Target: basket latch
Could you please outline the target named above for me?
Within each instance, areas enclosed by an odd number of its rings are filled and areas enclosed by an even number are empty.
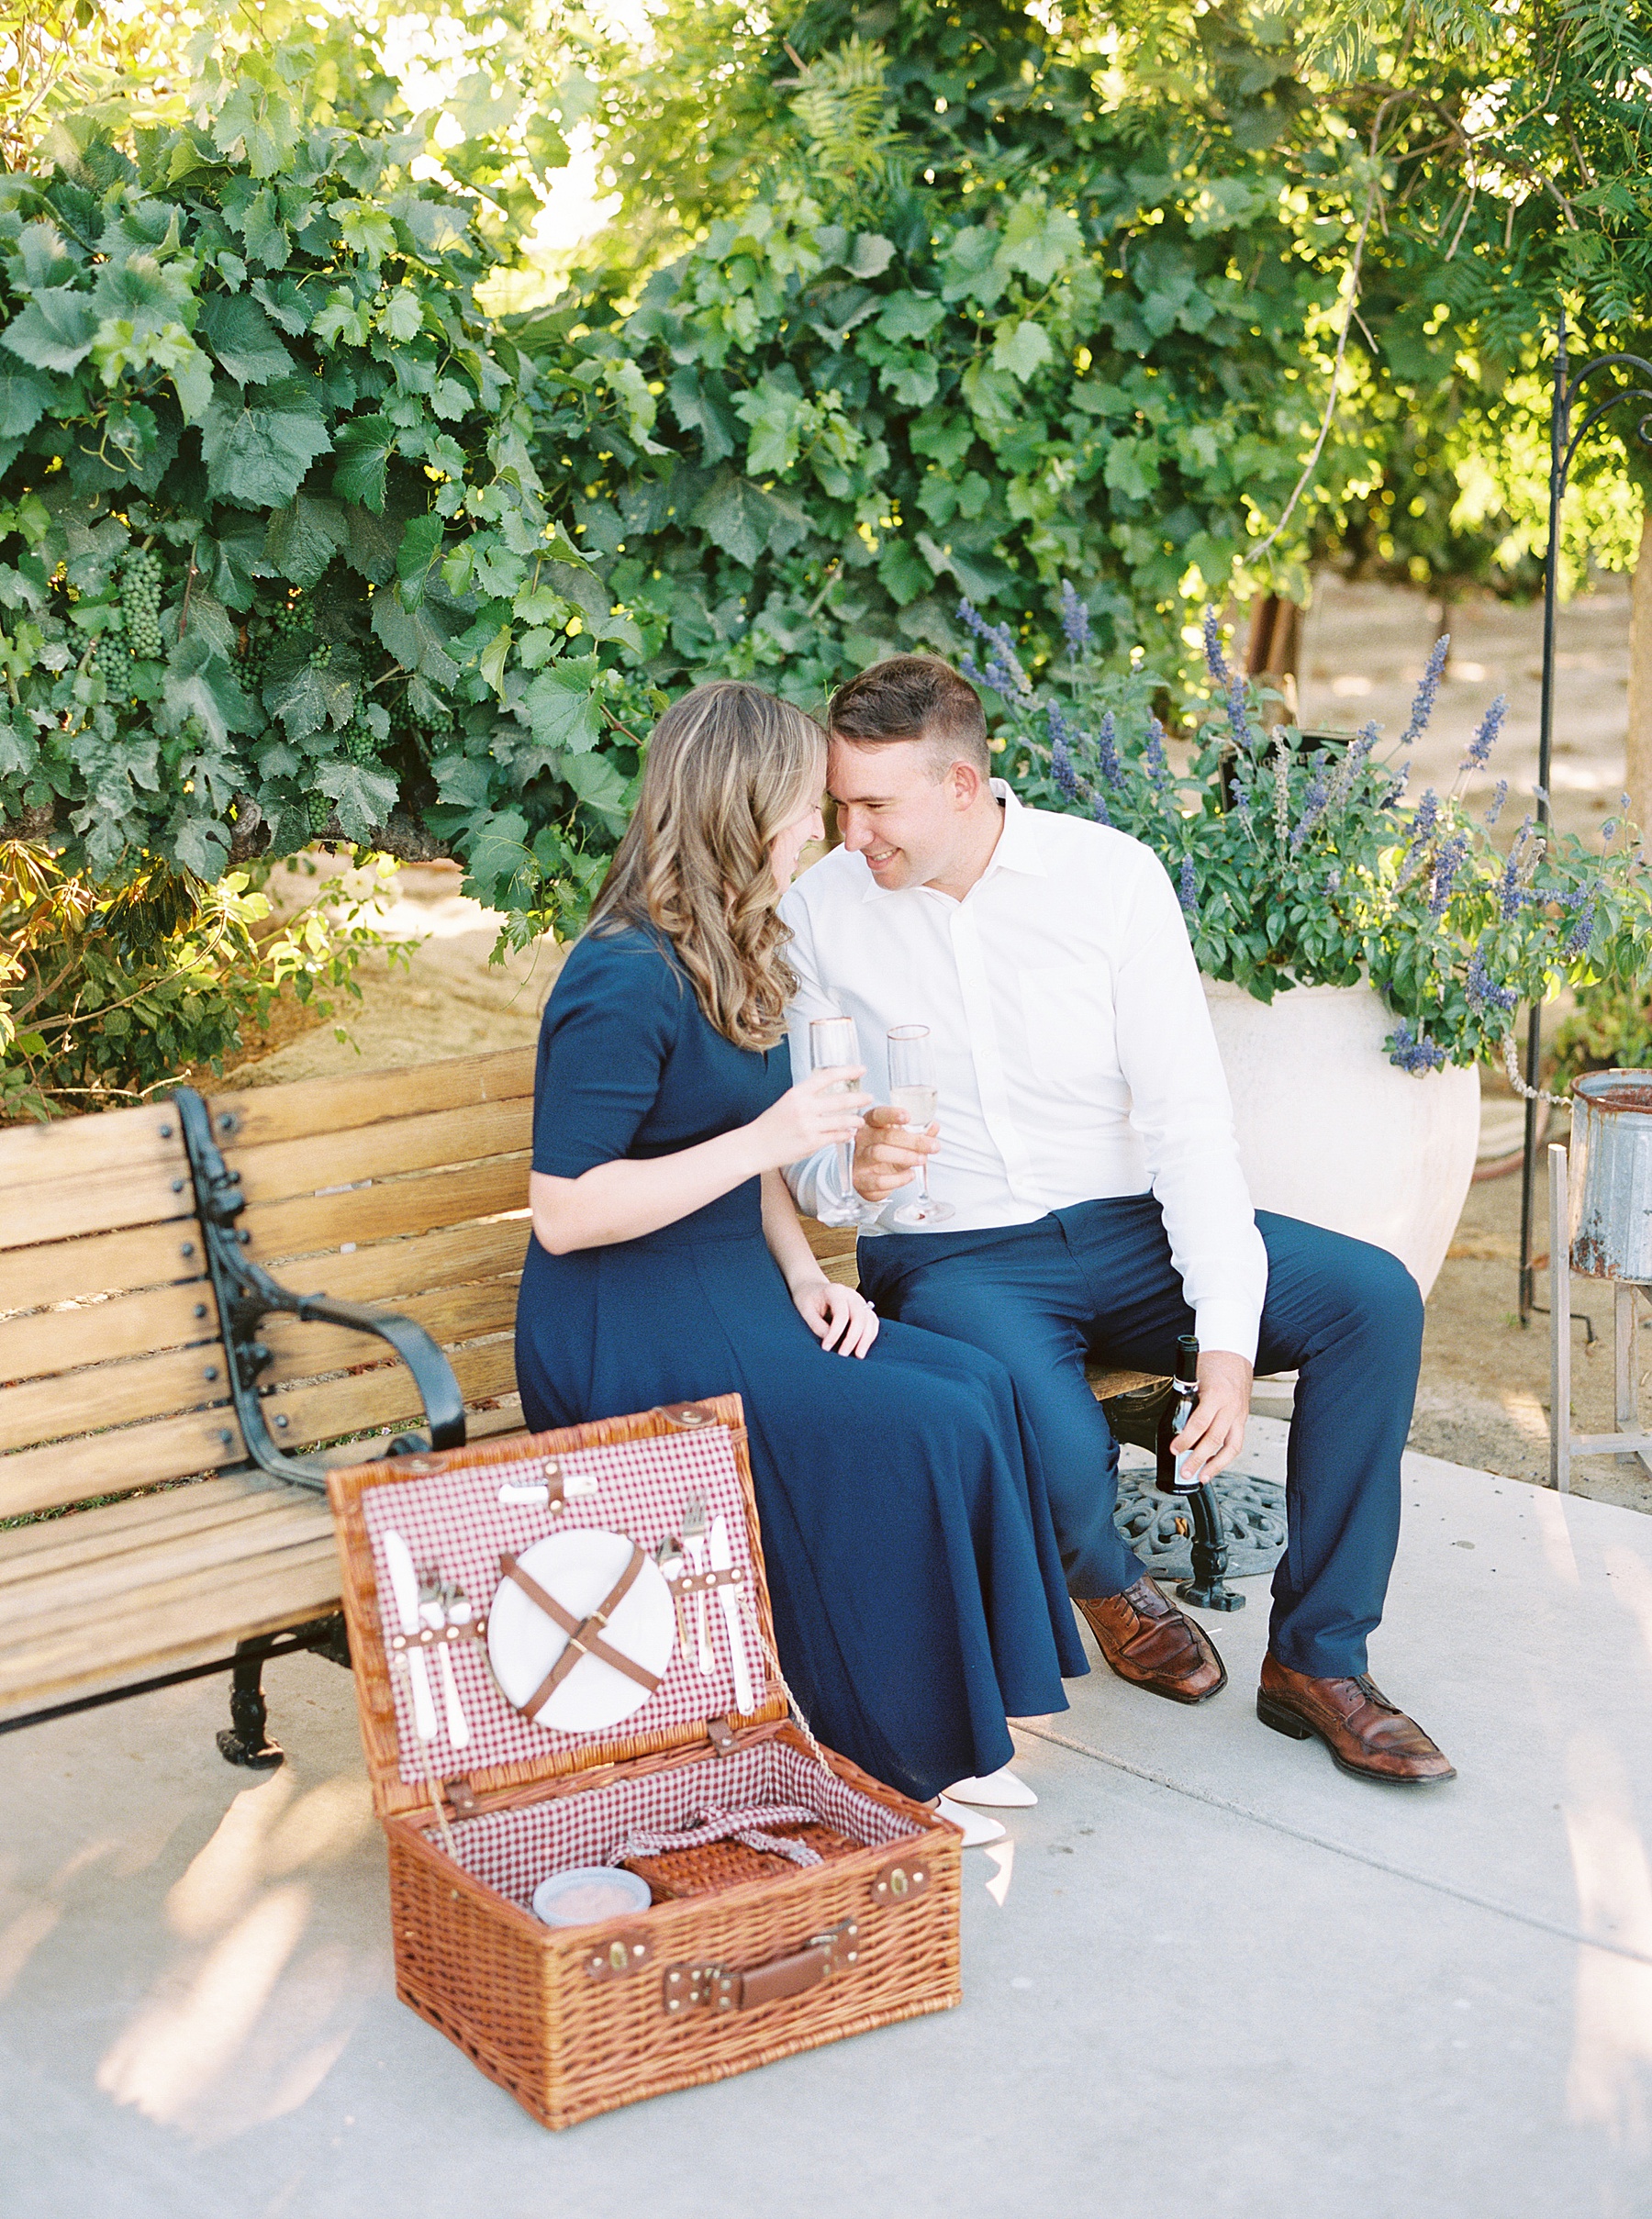
[[[736,1736],[731,1721],[726,1717],[714,1717],[707,1720],[706,1732],[715,1752],[720,1756],[728,1756],[736,1747]]]
[[[886,1867],[874,1881],[871,1892],[874,1904],[881,1908],[898,1907],[913,1900],[926,1891],[930,1883],[927,1863],[904,1860]]]
[[[615,1979],[642,1968],[650,1960],[653,1947],[645,1938],[633,1933],[624,1933],[586,1957],[584,1968],[587,1977],[596,1980]]]
[[[664,1975],[662,1998],[666,2015],[679,2015],[687,2009],[705,2008],[716,2013],[752,2009],[802,1994],[858,1960],[858,1924],[852,1919],[814,1938],[805,1949],[743,1971],[715,1964],[673,1966]]]

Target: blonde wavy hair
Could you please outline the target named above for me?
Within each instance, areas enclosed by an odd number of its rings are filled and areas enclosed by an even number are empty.
[[[698,686],[672,705],[653,730],[637,807],[593,906],[592,931],[648,925],[669,937],[713,1028],[742,1049],[766,1050],[785,1035],[785,1008],[798,984],[782,953],[791,935],[776,912],[779,897],[768,853],[775,836],[810,806],[823,786],[825,733],[807,714],[746,682],[719,681]]]

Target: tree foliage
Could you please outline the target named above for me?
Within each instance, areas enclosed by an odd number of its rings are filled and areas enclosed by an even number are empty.
[[[534,374],[476,311],[474,289],[494,264],[465,203],[412,173],[419,136],[307,122],[280,71],[243,56],[234,73],[204,80],[193,121],[140,130],[122,147],[95,117],[59,125],[43,150],[50,167],[0,179],[5,326],[0,343],[0,585],[7,701],[0,714],[0,821],[58,843],[64,865],[107,881],[149,855],[211,881],[242,855],[297,849],[316,835],[417,853],[436,822],[492,889],[522,875],[583,883],[582,847],[621,821],[625,778],[612,758],[589,759],[604,724],[593,641],[634,637],[547,507],[530,453]]]

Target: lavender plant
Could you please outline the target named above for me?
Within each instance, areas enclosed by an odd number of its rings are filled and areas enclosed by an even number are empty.
[[[1427,790],[1408,806],[1409,752],[1432,718],[1448,641],[1437,641],[1400,742],[1383,754],[1374,723],[1342,745],[1307,750],[1297,727],[1266,722],[1263,698],[1228,665],[1213,610],[1203,625],[1210,692],[1185,724],[1186,753],[1178,768],[1154,704],[1165,688],[1144,663],[1106,667],[1096,660],[1077,594],[1064,585],[1058,613],[1067,648],[1032,678],[1007,626],[988,627],[966,604],[960,613],[983,650],[982,666],[966,665],[997,708],[1002,763],[1018,794],[1034,805],[1085,815],[1143,842],[1160,856],[1174,884],[1201,970],[1267,1001],[1290,986],[1372,984],[1394,1015],[1390,1061],[1414,1074],[1502,1055],[1522,1005],[1548,998],[1563,986],[1636,987],[1652,971],[1652,875],[1635,835],[1614,820],[1598,850],[1525,820],[1505,854],[1490,839],[1508,784],[1485,813],[1465,808],[1466,786],[1490,762],[1508,709],[1501,696],[1487,708],[1448,794]]]

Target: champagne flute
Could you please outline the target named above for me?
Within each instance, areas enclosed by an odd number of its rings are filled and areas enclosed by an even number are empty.
[[[938,1084],[929,1027],[918,1023],[892,1027],[887,1035],[890,1098],[892,1105],[907,1111],[910,1129],[921,1134],[935,1119],[938,1101]],[[892,1219],[897,1224],[920,1226],[943,1223],[956,1215],[954,1205],[931,1198],[926,1156],[920,1164],[921,1198],[893,1210]]]
[[[862,1064],[856,1031],[853,1018],[840,1016],[809,1021],[810,1066],[813,1070]],[[854,1182],[854,1141],[840,1143],[840,1157],[847,1199],[846,1213],[838,1222],[848,1224],[863,1222],[868,1213],[863,1210]],[[844,1082],[832,1091],[844,1092],[853,1091],[853,1082]]]

